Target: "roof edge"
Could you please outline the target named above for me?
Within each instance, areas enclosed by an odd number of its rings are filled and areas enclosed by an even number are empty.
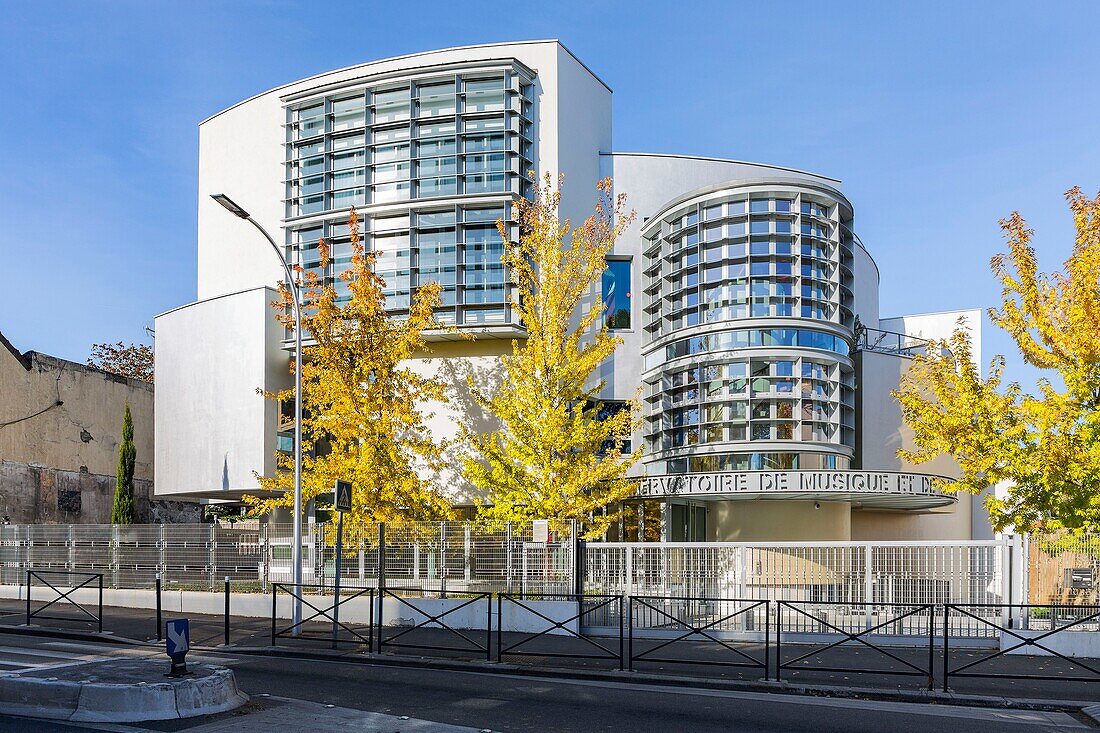
[[[708,156],[664,153],[626,151],[622,152],[614,151],[601,151],[600,156],[650,157],[673,158],[728,163],[757,166],[812,176],[827,181],[832,181],[838,184],[842,183],[841,179],[787,166],[758,162]]]
[[[30,371],[32,367],[30,356],[32,352],[20,353],[12,343],[0,331],[0,345],[4,346],[6,350],[10,352],[13,357],[23,366],[26,371]]]
[[[161,317],[193,306],[223,298],[231,297],[242,294],[258,290],[269,290],[274,293],[278,291],[275,286],[265,285],[258,285],[235,291],[220,294],[197,300],[177,306],[166,311],[154,315],[154,320]]]
[[[556,44],[564,50],[599,83],[612,93],[612,89],[567,47],[559,39],[532,39],[457,46],[428,50],[377,59],[322,72],[276,86],[248,97],[216,112],[199,122],[200,126],[223,114],[260,97],[300,84],[343,72],[387,62],[398,61],[451,51],[458,51],[516,45]]]

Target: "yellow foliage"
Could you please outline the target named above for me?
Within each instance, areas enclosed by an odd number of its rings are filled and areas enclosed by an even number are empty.
[[[1001,307],[988,312],[993,323],[1011,334],[1026,362],[1040,369],[1053,371],[1056,379],[1040,378],[1035,395],[1027,394],[1015,383],[1002,385],[1004,358],[998,355],[984,378],[973,365],[970,336],[960,329],[949,339],[932,343],[926,355],[916,357],[896,394],[906,422],[915,432],[916,451],[898,451],[901,458],[920,463],[942,454],[952,456],[962,468],[962,478],[952,488],[977,493],[998,482],[1011,481],[1007,498],[986,500],[995,527],[1029,531],[1040,529],[1095,529],[1100,527],[1100,195],[1090,200],[1075,187],[1066,193],[1078,236],[1063,270],[1049,275],[1041,273],[1031,243],[1033,232],[1018,212],[1000,223],[1008,241],[1008,252],[992,258],[992,270],[1003,286]]]
[[[470,388],[476,401],[501,421],[502,429],[483,435],[467,428],[464,435],[474,450],[463,461],[467,479],[488,493],[489,504],[480,506],[479,517],[493,522],[549,519],[556,530],[573,520],[581,521],[590,537],[600,536],[619,516],[603,510],[632,495],[634,486],[624,476],[641,452],[625,455],[622,448],[639,421],[640,406],[635,398],[620,412],[605,411],[598,396],[605,384],[592,376],[622,341],[608,332],[597,288],[614,241],[635,216],[624,212],[624,197],[613,197],[611,179],[601,180],[595,212],[576,228],[558,218],[562,177],[556,191],[547,175],[532,201],[519,200],[513,205],[521,234],[518,242],[511,242],[502,221],[497,224],[506,247],[503,259],[517,294],[511,304],[520,312],[527,339],[513,341],[511,353],[503,357],[504,381],[494,394],[486,394],[471,382]]]
[[[432,314],[440,299],[439,283],[424,284],[415,292],[407,317],[399,319],[387,315],[382,280],[374,271],[375,253],[366,252],[360,237],[358,217],[353,210],[350,218],[352,265],[338,277],[347,283],[350,299],[338,303],[335,287],[308,272],[303,279],[303,331],[313,342],[303,353],[303,502],[331,491],[337,478],[353,483],[353,511],[345,517],[350,537],[372,537],[374,523],[445,519],[453,515],[447,499],[416,469],[438,470],[443,447],[424,428],[424,403],[445,401],[444,383],[418,374],[407,366],[409,358],[428,351],[423,332],[441,327]],[[275,498],[245,497],[256,515],[293,504],[293,456],[280,453],[278,460],[280,470],[275,476],[259,478],[262,488],[285,493]],[[290,314],[291,294],[285,285],[275,306],[281,310],[280,320],[290,329],[295,325]],[[266,394],[273,400],[293,400],[293,390]],[[330,261],[329,249],[323,240],[320,246],[323,269]]]

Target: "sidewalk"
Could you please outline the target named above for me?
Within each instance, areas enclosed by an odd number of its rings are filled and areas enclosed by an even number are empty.
[[[368,654],[364,639],[370,635],[365,625],[347,625],[351,630],[339,629],[340,644],[332,650],[332,622],[306,622],[301,637],[284,636],[271,645],[271,619],[231,616],[229,651],[285,656],[303,655],[368,663],[441,665],[518,674],[609,675],[619,676],[619,638],[588,638],[508,633],[487,635],[485,631],[385,627],[383,654]],[[718,643],[695,637],[656,648],[667,640],[634,639],[634,671],[621,674],[655,680],[667,677],[668,684],[686,684],[681,680],[784,688],[803,687],[850,694],[877,694],[929,697],[927,677],[902,662],[927,671],[929,662],[928,648],[886,647],[884,652],[853,641],[813,655],[832,641],[820,644],[781,644],[784,664],[811,653],[797,668],[781,670],[782,684],[764,680],[764,644],[747,642]],[[1100,675],[1055,657],[1003,655],[968,671],[1010,676],[1025,674],[1050,676],[1050,680],[995,678],[951,678],[951,694],[1007,700],[1100,701]],[[155,613],[151,610],[104,607],[104,636],[157,645]],[[224,616],[189,614],[192,647],[221,647],[224,643]],[[18,632],[25,620],[25,607],[14,601],[0,601],[0,630]],[[35,630],[45,632],[64,630],[95,635],[95,625],[89,622],[36,621]],[[950,663],[953,670],[996,653],[991,649],[952,649]],[[936,648],[932,658],[937,698],[943,691],[943,649]],[[776,651],[773,638],[767,661],[770,680],[775,680]],[[1076,682],[1063,678],[1096,676],[1096,682]],[[289,620],[277,619],[277,631],[290,626]],[[1083,660],[1094,669],[1100,669],[1100,660]],[[496,663],[498,647],[505,650],[500,664]],[[629,657],[629,644],[625,639],[623,645]],[[314,612],[305,608],[306,618]]]

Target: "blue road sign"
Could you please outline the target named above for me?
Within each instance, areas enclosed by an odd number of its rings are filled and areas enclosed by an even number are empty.
[[[184,656],[189,650],[189,621],[186,619],[166,620],[165,627],[166,651],[167,655],[174,658]]]

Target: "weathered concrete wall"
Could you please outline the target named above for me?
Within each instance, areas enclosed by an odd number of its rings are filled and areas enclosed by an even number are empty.
[[[154,470],[154,385],[112,374],[94,368],[34,352],[20,353],[0,335],[0,514],[17,523],[109,523],[111,513],[122,423],[126,404],[131,406],[136,451],[135,484],[137,522],[198,521],[200,509],[197,504],[181,505],[175,502],[152,502]]]
[[[7,516],[10,522],[17,524],[110,524],[116,481],[115,476],[79,471],[69,471],[4,460],[0,462],[0,516]],[[196,503],[153,501],[153,482],[135,478],[135,504],[138,523],[181,522],[201,522],[201,506]]]
[[[134,423],[136,454],[135,478],[153,481],[153,385],[134,379],[125,378],[79,364],[32,352],[23,355],[30,369],[6,349],[0,348],[0,425],[22,418],[29,418],[0,428],[0,459],[78,472],[84,470],[93,474],[111,475],[115,474],[125,404],[129,402]]]

